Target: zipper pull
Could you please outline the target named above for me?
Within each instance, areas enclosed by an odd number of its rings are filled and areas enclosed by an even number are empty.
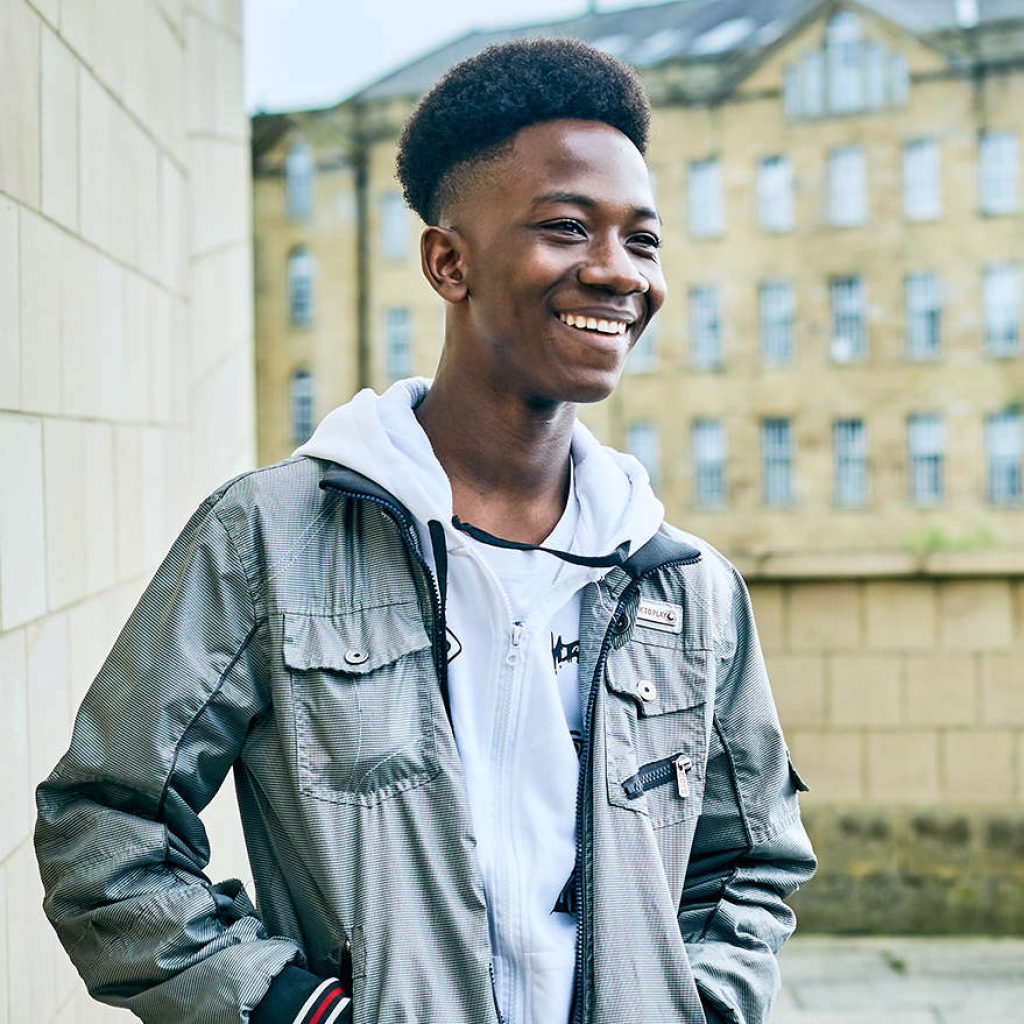
[[[521,620],[517,620],[512,624],[511,642],[513,647],[518,647],[520,643],[523,630],[523,625]]]
[[[690,794],[690,788],[686,774],[692,767],[692,762],[690,757],[681,754],[674,762],[676,773],[678,789],[678,793],[681,798],[687,798]]]

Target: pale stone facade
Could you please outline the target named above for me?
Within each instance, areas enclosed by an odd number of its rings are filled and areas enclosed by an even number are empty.
[[[249,126],[243,107],[241,13],[239,0],[6,0],[0,4],[0,486],[0,918],[0,1023],[79,1024],[134,1017],[91,1000],[41,910],[42,891],[31,836],[35,816],[34,789],[67,747],[77,705],[147,581],[197,503],[218,484],[255,463],[250,221]],[[248,876],[230,781],[205,816],[211,835],[214,877]]]
[[[989,497],[986,418],[1024,407],[1024,355],[1019,282],[1015,344],[996,354],[986,345],[986,270],[995,265],[1024,273],[1024,18],[1005,4],[1000,25],[958,27],[940,5],[822,2],[779,28],[776,3],[759,28],[767,42],[755,53],[646,63],[641,70],[655,106],[648,160],[664,225],[662,254],[670,295],[658,321],[653,355],[636,351],[614,396],[580,413],[605,441],[624,449],[654,426],[658,485],[671,520],[724,550],[749,580],[786,735],[811,789],[803,798],[813,836],[824,852],[821,879],[799,896],[812,928],[1024,930],[1019,868],[1024,829],[1024,512],[1019,495],[999,504]],[[254,124],[255,237],[260,254],[257,305],[262,463],[287,456],[300,440],[285,384],[300,367],[315,379],[313,424],[362,385],[382,388],[402,371],[431,374],[443,339],[443,306],[422,277],[417,240],[423,225],[408,211],[404,230],[393,208],[395,143],[416,98],[451,62],[499,38],[484,33],[405,66],[336,108],[257,118]],[[826,52],[830,33],[856,39],[857,53],[885,68],[885,95],[862,109],[812,116],[795,115],[787,81],[812,55]],[[615,48],[633,32],[633,51],[672,42],[673,6],[686,39],[693,4],[669,4],[503,33],[571,35]],[[303,241],[330,272],[318,281],[319,292],[344,294],[349,314],[289,329],[284,253]],[[940,501],[930,505],[911,497],[910,416],[934,413],[944,422]],[[285,157],[304,138],[317,152],[316,210],[306,225],[283,218]],[[723,502],[710,508],[699,503],[693,433],[696,420],[719,422],[724,437]],[[791,502],[766,504],[762,428],[770,418],[789,420],[792,449]],[[863,421],[862,503],[837,499],[835,420]],[[766,358],[760,287],[779,280],[792,294],[791,353],[774,364]],[[851,354],[838,345],[834,282],[859,277],[864,352]],[[718,364],[695,369],[695,301],[705,289],[717,289]],[[758,170],[767,158],[780,158],[788,177],[788,207],[765,227]],[[1001,205],[988,200],[981,151],[991,136],[1015,146]],[[707,224],[693,169],[711,162],[720,183],[720,225]],[[907,290],[923,276],[940,297],[912,327]],[[850,149],[863,186],[850,212],[836,176]],[[719,39],[744,32],[744,19],[727,14]],[[952,895],[938,883],[956,873],[959,857],[968,869]],[[924,182],[909,169],[915,146],[926,157]],[[324,339],[332,362],[318,363],[312,349]],[[338,201],[352,217],[332,226]],[[1014,463],[1020,480],[1020,426]]]

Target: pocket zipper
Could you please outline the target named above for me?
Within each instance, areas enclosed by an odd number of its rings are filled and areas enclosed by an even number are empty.
[[[628,799],[636,799],[649,789],[665,784],[675,779],[679,796],[684,799],[690,795],[690,788],[687,774],[692,768],[692,759],[683,753],[643,765],[636,774],[628,778],[622,783]]]

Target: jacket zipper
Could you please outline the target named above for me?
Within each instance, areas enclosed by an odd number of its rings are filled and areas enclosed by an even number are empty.
[[[348,490],[329,483],[328,486],[349,498],[367,501],[375,505],[398,526],[404,542],[414,556],[429,581],[434,630],[432,647],[446,714],[454,737],[454,728],[450,705],[447,665],[446,630],[437,581],[422,553],[414,522],[396,505],[373,496]],[[488,963],[492,998],[499,1024],[505,1024],[505,1020],[500,1011],[496,989],[492,946]],[[518,643],[518,634],[513,642]]]
[[[638,589],[643,580],[665,569],[697,563],[700,559],[699,553],[694,557],[664,562],[638,575],[622,591],[604,635],[588,694],[586,712],[583,716],[580,765],[577,795],[576,818],[577,844],[576,865],[577,944],[576,967],[577,996],[573,1024],[588,1024],[588,989],[586,973],[586,948],[590,941],[588,916],[587,885],[589,878],[589,866],[586,857],[589,836],[586,831],[589,824],[587,795],[589,790],[592,720],[596,697],[610,648],[610,642],[614,625],[633,590]]]
[[[692,760],[683,752],[643,765],[635,774],[622,782],[628,799],[637,799],[646,791],[676,779],[679,798],[686,798],[691,794],[686,774],[692,767]]]

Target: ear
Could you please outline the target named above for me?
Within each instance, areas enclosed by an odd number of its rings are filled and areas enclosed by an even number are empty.
[[[422,233],[420,241],[422,270],[430,285],[447,302],[462,302],[469,294],[466,276],[465,241],[457,229],[429,226]]]

